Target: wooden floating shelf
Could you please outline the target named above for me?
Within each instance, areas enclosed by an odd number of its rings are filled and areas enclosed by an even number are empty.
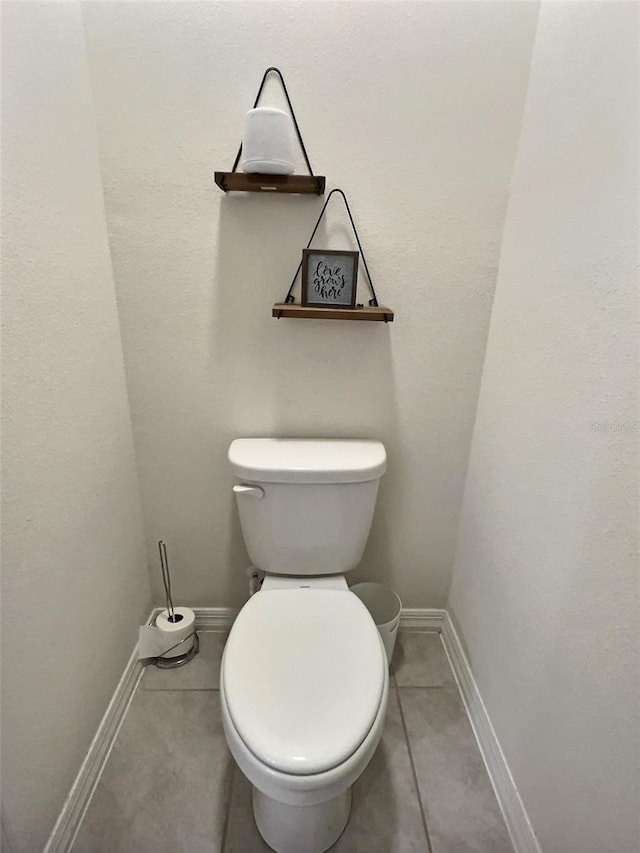
[[[395,313],[389,308],[384,306],[355,308],[327,308],[286,303],[276,303],[272,310],[272,317],[278,318],[283,317],[287,318],[364,321],[393,322]]]
[[[322,176],[308,175],[275,175],[239,172],[221,172],[215,171],[215,183],[225,192],[234,191],[309,194],[323,195],[325,188],[326,178]]]

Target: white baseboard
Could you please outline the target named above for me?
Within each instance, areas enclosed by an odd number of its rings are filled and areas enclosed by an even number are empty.
[[[418,629],[428,631],[442,631],[446,613],[443,609],[418,608],[416,609],[402,609],[400,619],[400,629]],[[203,630],[224,630],[230,628],[240,610],[232,608],[197,608],[193,608],[196,618],[196,628]]]
[[[445,610],[433,608],[424,608],[408,609],[401,610],[400,623],[400,629],[418,629],[428,631],[442,631],[446,614]],[[240,610],[232,608],[215,608],[193,607],[196,618],[196,628],[203,630],[224,630],[230,628]]]
[[[442,633],[443,643],[459,687],[462,698],[482,755],[516,853],[542,853],[530,822],[525,808],[477,686],[468,660],[449,614],[445,611]]]
[[[433,608],[403,608],[400,617],[400,628],[405,630],[416,629],[427,631],[442,631],[446,614],[445,610]]]
[[[194,607],[196,629],[213,631],[214,630],[225,630],[231,627],[239,611],[237,608],[217,607]]]
[[[94,737],[45,847],[43,853],[68,853],[73,843],[118,733],[120,727],[143,672],[143,664],[138,660],[137,647],[134,648]]]

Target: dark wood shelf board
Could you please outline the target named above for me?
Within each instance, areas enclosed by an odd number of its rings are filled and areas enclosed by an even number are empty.
[[[312,306],[304,306],[296,304],[276,303],[272,310],[272,317],[277,318],[283,317],[287,318],[308,319],[340,320],[390,322],[394,321],[394,312],[389,308],[384,306],[355,308],[327,308]]]
[[[308,194],[323,195],[325,188],[326,178],[322,176],[308,175],[269,175],[253,173],[235,172],[221,172],[215,171],[215,183],[225,192],[233,191]]]

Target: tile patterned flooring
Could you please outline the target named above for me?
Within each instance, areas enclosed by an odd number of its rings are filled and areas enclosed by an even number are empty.
[[[250,785],[234,764],[224,741],[217,690],[218,671],[226,633],[200,632],[201,652],[188,666],[172,671],[146,668],[72,848],[73,853],[269,853],[270,849],[262,840],[253,822]],[[400,633],[395,650],[386,724],[381,744],[366,770],[354,786],[352,811],[346,830],[331,850],[340,853],[512,853],[513,849],[438,633],[412,631]]]

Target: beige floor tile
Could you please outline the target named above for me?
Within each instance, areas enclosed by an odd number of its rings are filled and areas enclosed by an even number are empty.
[[[399,693],[430,837],[433,853],[512,853],[513,849],[495,796],[469,722],[457,690],[449,688],[438,689],[400,688]]]
[[[422,853],[427,850],[427,841],[421,814],[419,801],[403,728],[396,691],[391,688],[385,728],[381,742],[371,762],[354,785],[352,810],[349,822],[342,836],[331,849],[333,853]]]
[[[232,763],[223,734],[218,693],[211,691],[150,691],[138,690],[124,721],[73,847],[73,853],[175,853],[182,850],[191,853],[212,853],[220,848],[227,804]]]
[[[228,632],[207,632],[199,631],[200,650],[196,657],[188,663],[175,669],[160,669],[153,665],[147,665],[141,681],[141,687],[146,690],[217,690],[219,686],[219,672],[222,655]]]
[[[123,724],[73,848],[73,853],[218,853],[225,837],[224,853],[269,853],[254,824],[251,802],[251,786],[234,765],[224,739],[217,688],[219,665],[227,633],[205,632],[201,653],[191,664],[174,671],[147,670]],[[352,811],[346,830],[331,850],[335,853],[416,853],[428,850],[419,801],[426,814],[433,853],[513,853],[510,841],[474,737],[456,688],[438,634],[401,634],[394,669],[399,684],[428,681],[443,687],[392,687],[383,738],[374,758],[354,786]],[[416,788],[398,700],[399,693],[420,790]]]
[[[400,632],[397,639],[393,658],[392,669],[398,686],[428,687],[455,686],[455,680],[443,647],[440,634],[436,632]]]
[[[424,853],[427,847],[418,798],[403,730],[396,694],[391,690],[385,730],[378,750],[360,778],[354,785],[352,810],[345,832],[331,849],[331,853]],[[236,768],[229,815],[224,853],[265,853],[270,850],[261,838],[254,824],[251,801],[251,785]]]
[[[263,840],[255,824],[252,807],[252,789],[250,783],[234,763],[233,777],[225,843],[222,849],[222,853],[270,853],[271,849]]]

